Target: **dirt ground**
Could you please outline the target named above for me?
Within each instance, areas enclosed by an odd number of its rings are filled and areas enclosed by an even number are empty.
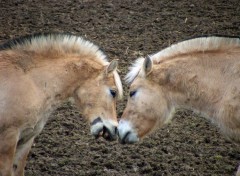
[[[22,35],[39,32],[70,32],[82,36],[100,46],[111,59],[119,59],[121,76],[125,76],[129,64],[138,57],[157,52],[175,42],[184,40],[191,37],[209,34],[240,35],[240,5],[239,0],[195,0],[191,1],[185,0],[178,1],[160,0],[150,0],[146,1],[138,0],[95,0],[55,0],[49,1],[23,0],[5,1],[1,0],[0,5],[0,43],[8,39]],[[198,115],[186,110],[179,110],[172,123],[159,130],[138,144],[130,145],[120,145],[117,141],[107,142],[102,139],[95,140],[90,134],[88,125],[74,106],[66,102],[53,113],[42,133],[36,139],[28,159],[25,176],[48,176],[99,175],[110,176],[167,175],[192,176],[196,175],[205,176],[211,175],[222,176],[234,175],[240,160],[240,146],[228,141],[219,133],[218,129]],[[126,98],[118,102],[118,114],[120,117],[126,102]],[[127,88],[124,84],[126,92],[127,96]]]

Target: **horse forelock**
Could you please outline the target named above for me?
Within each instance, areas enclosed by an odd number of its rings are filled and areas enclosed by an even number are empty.
[[[38,34],[34,35],[34,34],[29,36],[17,38],[9,41],[4,44],[0,45],[0,50],[8,50],[6,49],[16,50],[33,51],[33,52],[42,54],[50,52],[54,52],[57,54],[71,54],[90,55],[95,56],[91,58],[94,58],[103,65],[107,65],[108,61],[106,56],[101,50],[98,46],[89,41],[86,40],[81,37],[74,35],[70,34],[66,34],[51,33],[47,34]]]
[[[144,59],[145,58],[141,57],[137,59],[136,59],[133,64],[129,67],[129,71],[125,77],[125,79],[124,77],[126,83],[129,84],[131,84],[136,77],[137,77],[141,70],[144,60]]]
[[[119,74],[118,75],[117,71],[114,71],[113,73],[115,81],[116,86],[118,90],[118,97],[121,99],[123,96],[123,89],[121,80]]]

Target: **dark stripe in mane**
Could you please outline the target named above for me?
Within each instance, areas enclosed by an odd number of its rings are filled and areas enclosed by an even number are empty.
[[[72,42],[72,45],[74,45],[74,40],[77,39],[81,39],[83,46],[83,47],[87,47],[90,48],[93,46],[95,46],[95,50],[96,48],[98,52],[102,53],[102,55],[104,55],[106,62],[108,59],[103,49],[91,42],[85,39],[84,37],[80,36],[67,32],[43,32],[41,33],[35,33],[18,37],[11,39],[6,42],[2,44],[0,44],[0,51],[11,49],[15,49],[18,46],[23,46],[26,44],[31,44],[33,40],[34,42],[38,41],[38,39],[40,39],[39,42],[42,42],[41,41],[41,39],[46,39],[50,42],[51,41],[56,41],[61,42],[61,39],[70,39],[68,40]],[[95,52],[97,51],[93,51],[93,53]]]
[[[32,40],[33,39],[42,37],[46,37],[51,36],[51,37],[58,36],[77,36],[70,33],[65,33],[51,32],[47,33],[43,32],[45,33],[35,33],[27,35],[22,36],[8,40],[8,41],[0,45],[0,50],[4,50],[11,49],[18,45],[22,45],[26,43],[27,42],[31,42]]]
[[[63,58],[68,55],[75,54],[79,56],[87,56],[95,61],[101,65],[106,65],[109,63],[107,57],[103,51],[99,47],[93,43],[79,36],[67,33],[37,33],[33,34],[27,35],[21,37],[10,40],[0,46],[0,52],[8,52],[9,49],[16,53],[21,53],[15,57],[9,57],[5,58],[0,56],[0,61],[2,60],[6,61],[7,60],[11,62],[17,62],[20,67],[24,64],[26,64],[26,57],[20,57],[20,55],[24,53],[27,57],[30,53],[32,58],[37,58],[41,60],[41,58],[49,58],[47,59],[56,58]],[[39,57],[33,57],[33,55],[37,55]],[[33,60],[37,63],[38,60]],[[29,66],[30,65],[28,61]]]
[[[183,55],[195,52],[203,52],[210,51],[222,48],[226,49],[235,45],[240,46],[240,36],[236,36],[218,35],[201,35],[203,36],[194,37],[178,42],[164,49],[159,52],[152,55],[154,58],[151,59],[155,60],[157,64],[160,60],[163,61],[163,60],[175,57],[177,55]]]

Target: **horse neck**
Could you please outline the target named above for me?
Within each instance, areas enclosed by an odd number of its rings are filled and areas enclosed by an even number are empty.
[[[39,89],[43,91],[48,99],[52,99],[53,101],[57,100],[61,101],[73,95],[74,90],[81,85],[86,81],[98,75],[101,66],[95,63],[95,67],[93,67],[94,61],[88,62],[86,58],[80,56],[70,55],[68,56],[62,56],[61,58],[44,60],[38,65],[33,69],[29,71],[29,75]]]
[[[189,109],[196,110],[205,114],[208,116],[213,117],[215,116],[215,112],[217,108],[223,94],[223,90],[221,88],[225,86],[223,84],[222,86],[220,68],[216,68],[217,62],[213,57],[211,61],[207,60],[200,60],[201,58],[188,58],[184,59],[174,59],[168,62],[162,63],[158,67],[154,72],[156,78],[158,74],[159,75],[156,81],[158,81],[162,88],[166,96],[170,106],[175,107],[183,107]]]

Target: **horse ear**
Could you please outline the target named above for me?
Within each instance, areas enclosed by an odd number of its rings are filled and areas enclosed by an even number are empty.
[[[112,60],[108,66],[107,66],[106,70],[106,74],[112,73],[112,72],[116,70],[118,65],[118,61],[116,60]]]
[[[151,58],[148,56],[147,56],[144,61],[143,66],[143,70],[145,74],[146,77],[152,70],[152,66],[153,64]]]

